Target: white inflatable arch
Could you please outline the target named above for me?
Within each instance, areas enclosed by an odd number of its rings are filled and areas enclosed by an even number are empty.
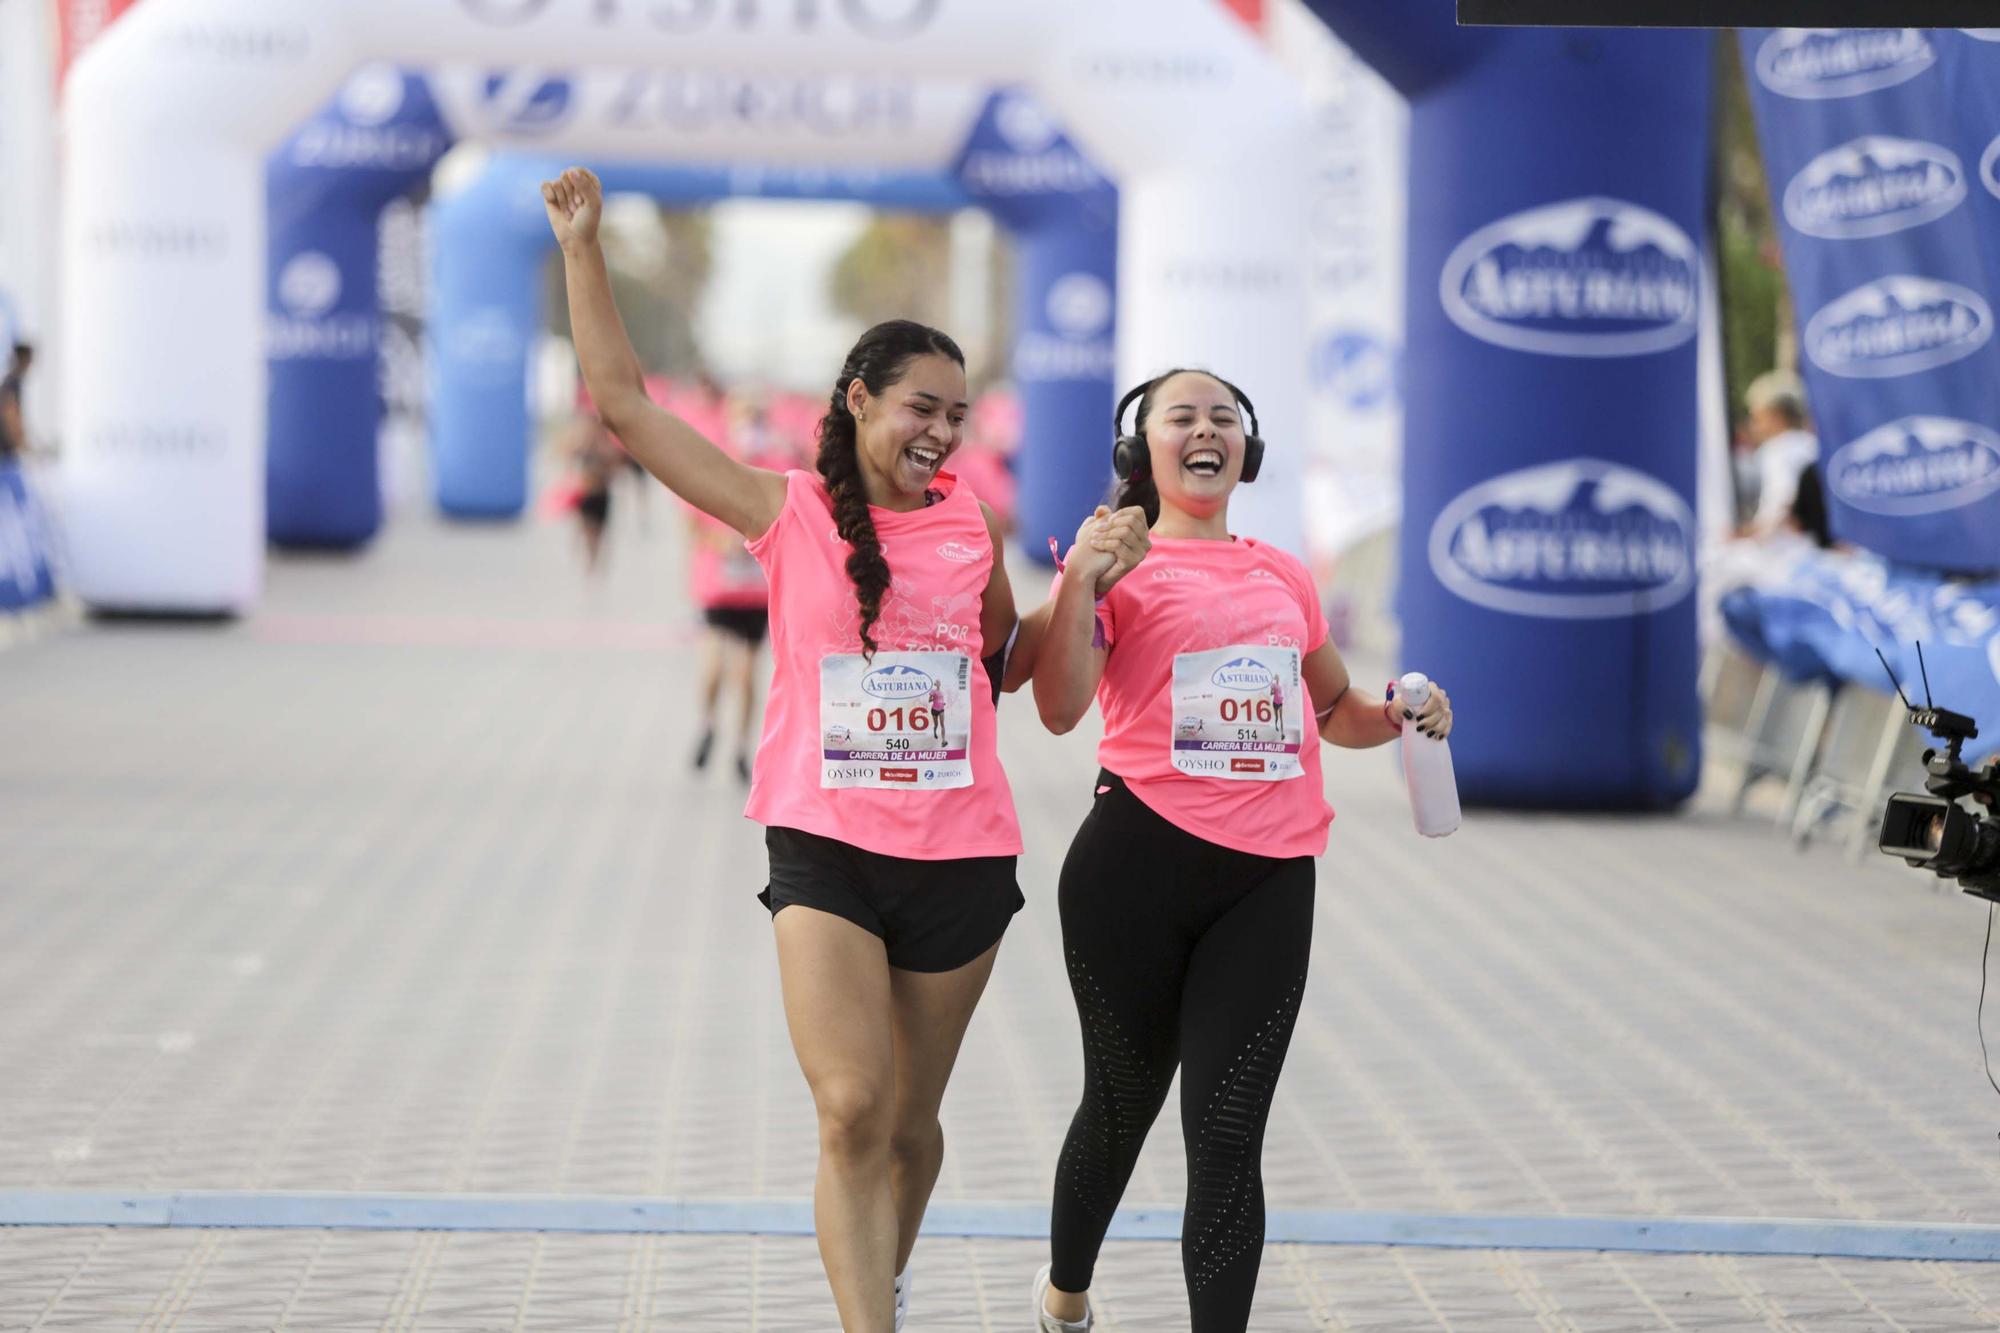
[[[557,0],[151,0],[125,17],[79,61],[66,86],[64,208],[66,496],[74,588],[98,608],[203,612],[248,610],[257,601],[262,569],[264,155],[367,61],[634,68],[665,65],[1027,84],[1121,188],[1119,378],[1130,381],[1174,363],[1211,364],[1253,392],[1272,451],[1263,480],[1242,494],[1238,527],[1296,547],[1305,408],[1305,110],[1297,92],[1250,35],[1212,0]]]

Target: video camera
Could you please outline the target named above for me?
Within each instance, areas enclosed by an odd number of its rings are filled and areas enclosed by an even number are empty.
[[[1877,843],[1881,852],[1903,858],[1908,864],[1957,881],[1964,892],[2000,904],[2000,815],[1973,810],[1960,803],[1965,798],[1983,798],[1989,806],[2000,806],[2000,771],[1978,772],[1960,759],[1963,743],[1979,736],[1974,718],[1932,705],[1926,676],[1926,708],[1913,707],[1897,685],[1911,721],[1945,743],[1943,751],[1928,748],[1923,755],[1926,794],[1896,793],[1889,797]]]

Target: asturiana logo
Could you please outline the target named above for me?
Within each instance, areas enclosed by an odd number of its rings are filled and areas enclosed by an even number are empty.
[[[1962,419],[1920,415],[1906,417],[1877,427],[1835,451],[1827,464],[1828,485],[1834,496],[1847,505],[1871,513],[1893,516],[1928,514],[1973,504],[2000,490],[2000,432]]]
[[[1863,136],[1815,157],[1788,185],[1782,202],[1786,218],[1795,229],[1808,235],[1837,240],[1880,237],[1928,223],[1951,212],[1967,197],[1966,172],[1958,156],[1939,144],[1887,136]]]
[[[1779,28],[1760,46],[1755,62],[1758,79],[1773,93],[1797,99],[1824,99],[1854,96],[1901,84],[1926,71],[1935,61],[1935,51],[1923,32],[1914,28]]]
[[[1446,313],[1461,329],[1491,344],[1532,353],[1585,357],[1638,355],[1668,350],[1694,337],[1698,321],[1699,260],[1694,242],[1671,220],[1648,209],[1615,198],[1587,197],[1555,203],[1506,217],[1477,231],[1455,248],[1444,265],[1439,290]]]
[[[1474,486],[1446,505],[1431,528],[1428,551],[1433,572],[1449,590],[1473,603],[1512,614],[1571,619],[1629,616],[1661,610],[1687,597],[1694,583],[1694,518],[1688,503],[1662,480],[1625,466],[1592,458],[1575,458],[1511,472]]]
[[[1930,370],[1967,357],[1992,338],[1993,314],[1985,299],[1966,287],[1914,275],[1892,275],[1861,286],[1828,303],[1806,324],[1805,349],[1814,363],[1831,374],[1852,378],[1886,378]]]
[[[1273,673],[1254,658],[1243,656],[1225,662],[1212,673],[1211,682],[1223,689],[1241,693],[1258,693],[1270,689],[1274,679]]]
[[[895,701],[929,696],[936,683],[928,674],[914,667],[901,664],[894,664],[870,672],[863,678],[862,687],[864,691],[878,698]]]
[[[940,558],[954,563],[965,564],[976,563],[985,557],[986,552],[954,540],[948,540],[937,547],[936,552]]]

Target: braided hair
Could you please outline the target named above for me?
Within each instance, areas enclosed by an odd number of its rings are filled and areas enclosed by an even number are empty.
[[[881,614],[883,600],[891,585],[891,575],[874,527],[859,465],[857,423],[847,401],[850,386],[858,378],[872,395],[880,396],[899,379],[910,362],[924,355],[943,355],[964,368],[965,358],[957,344],[943,332],[913,321],[892,319],[867,330],[849,352],[817,430],[816,468],[828,488],[838,536],[852,548],[844,567],[854,585],[861,616],[859,635],[865,654],[872,658],[878,647],[870,633]]]

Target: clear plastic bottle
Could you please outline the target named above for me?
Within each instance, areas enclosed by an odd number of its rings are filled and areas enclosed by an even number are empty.
[[[1401,756],[1417,831],[1425,837],[1443,837],[1456,830],[1461,825],[1461,809],[1447,740],[1421,734],[1414,719],[1405,718],[1402,725]],[[1431,685],[1425,674],[1412,672],[1400,677],[1396,696],[1408,709],[1419,710],[1429,697]]]

